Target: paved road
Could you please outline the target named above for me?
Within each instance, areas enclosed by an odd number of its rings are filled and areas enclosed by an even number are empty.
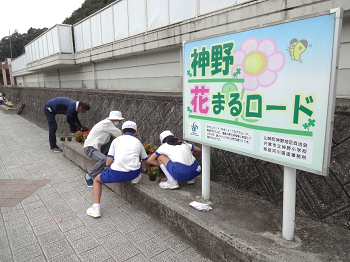
[[[1,208],[0,225],[0,261],[136,261],[210,261],[202,256],[195,250],[162,225],[137,209],[105,187],[102,196],[103,216],[98,219],[86,216],[86,209],[91,205],[92,197],[92,189],[86,187],[83,177],[85,172],[59,153],[50,152],[48,142],[48,132],[15,114],[7,114],[0,112],[0,204]]]

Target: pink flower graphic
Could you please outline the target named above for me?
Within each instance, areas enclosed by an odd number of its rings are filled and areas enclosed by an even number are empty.
[[[231,70],[232,75],[240,69],[239,77],[246,79],[242,85],[245,90],[252,91],[256,90],[259,87],[268,87],[274,84],[277,79],[277,73],[282,70],[285,64],[285,55],[281,52],[277,50],[277,46],[274,40],[270,38],[263,38],[260,42],[255,38],[248,38],[242,43],[240,48],[235,53],[235,65]]]

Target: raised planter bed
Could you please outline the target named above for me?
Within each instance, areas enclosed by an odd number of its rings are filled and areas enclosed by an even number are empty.
[[[0,105],[0,110],[7,114],[16,114],[19,108],[15,107],[8,107],[4,105]]]

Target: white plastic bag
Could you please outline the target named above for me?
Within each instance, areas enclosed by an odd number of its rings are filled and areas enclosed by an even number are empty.
[[[188,204],[198,210],[204,211],[208,211],[212,209],[208,204],[201,203],[196,201],[192,201]]]

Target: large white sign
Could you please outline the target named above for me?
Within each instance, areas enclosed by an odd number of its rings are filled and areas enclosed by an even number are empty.
[[[333,40],[338,33],[335,28],[337,19],[335,13],[234,34],[184,44],[184,79],[183,100],[184,138],[186,139],[280,164],[324,175],[328,173],[329,159],[329,146],[331,139],[331,121],[334,110],[334,81],[338,41]]]

